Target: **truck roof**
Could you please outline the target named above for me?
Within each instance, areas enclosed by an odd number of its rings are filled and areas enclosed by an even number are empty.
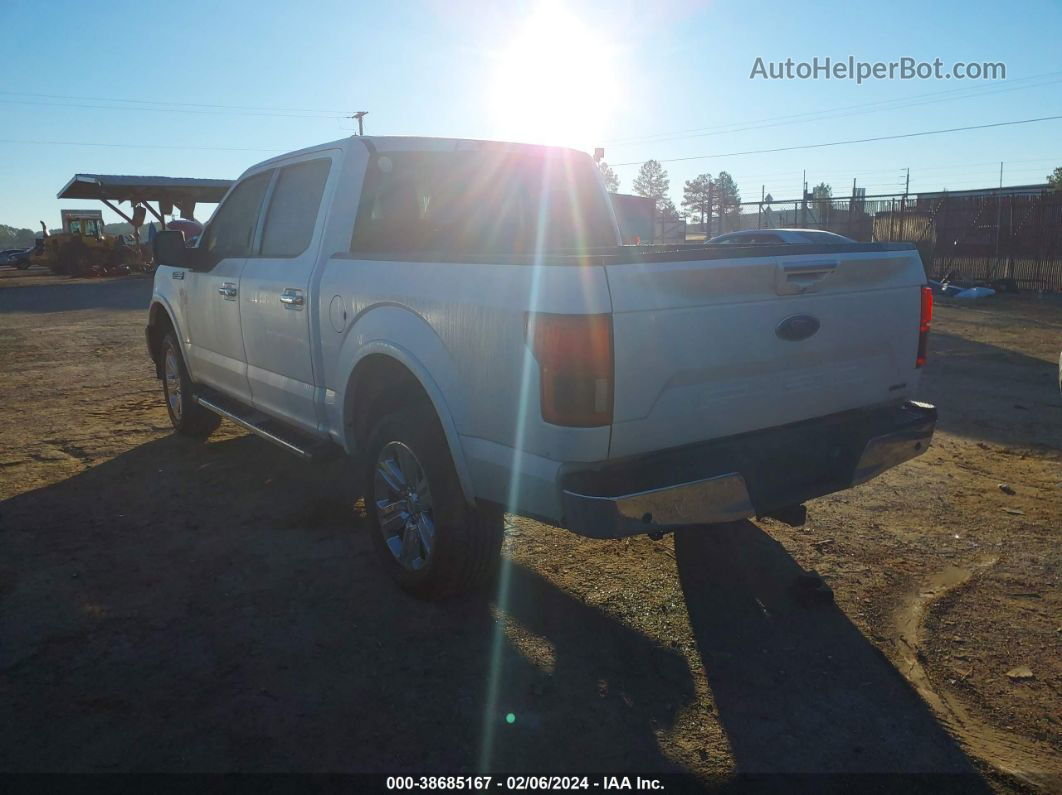
[[[569,147],[549,146],[525,143],[497,141],[484,139],[454,138],[421,136],[350,136],[344,138],[318,144],[289,152],[259,162],[247,168],[246,173],[281,162],[293,157],[331,149],[343,149],[359,142],[373,152],[432,151],[472,151],[486,147],[509,151],[523,151],[540,154],[548,150],[560,150],[589,156],[589,154]]]

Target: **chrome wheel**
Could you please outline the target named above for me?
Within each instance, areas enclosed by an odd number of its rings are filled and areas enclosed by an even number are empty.
[[[435,542],[435,528],[432,510],[432,500],[427,477],[419,461],[411,449],[400,442],[394,441],[386,444],[381,451],[376,462],[373,494],[379,527],[386,545],[396,560],[405,568],[412,571],[420,570],[430,561]]]
[[[182,395],[179,365],[176,353],[172,348],[166,347],[164,359],[164,368],[165,390],[169,408],[175,420],[180,421],[182,414]]]

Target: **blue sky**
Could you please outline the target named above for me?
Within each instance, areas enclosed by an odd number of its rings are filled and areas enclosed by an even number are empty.
[[[587,149],[604,145],[609,163],[631,163],[880,136],[1062,114],[1062,62],[1056,49],[1062,6],[1057,0],[998,2],[674,2],[390,2],[184,2],[176,4],[4,1],[0,6],[0,29],[6,33],[0,100],[0,223],[35,227],[39,218],[57,226],[60,206],[86,205],[55,200],[56,191],[76,172],[228,177],[273,154],[349,134],[352,124],[340,111],[369,110],[366,132],[550,141]],[[818,149],[667,162],[677,203],[683,180],[705,171],[729,170],[747,199],[759,198],[762,184],[777,199],[800,196],[802,169],[812,185],[824,180],[846,195],[854,177],[873,194],[901,190],[905,168],[911,167],[911,190],[994,186],[1002,159],[1005,184],[1037,183],[1062,160],[1062,119],[1042,123]],[[1004,61],[1007,81],[762,81],[748,78],[757,55],[769,61],[852,56],[859,60]],[[850,107],[832,118],[778,118]],[[627,191],[637,166],[616,167]],[[239,113],[209,105],[268,109]],[[889,101],[905,107],[861,107]]]

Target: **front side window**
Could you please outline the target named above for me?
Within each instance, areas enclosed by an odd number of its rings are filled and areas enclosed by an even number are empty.
[[[351,251],[417,255],[441,254],[450,256],[505,255],[528,255],[545,252],[563,253],[617,245],[606,193],[602,192],[591,160],[555,150],[515,151],[489,150],[459,152],[397,152],[375,155],[369,162],[351,245]]]
[[[330,159],[324,158],[305,162],[283,168],[280,172],[269,204],[262,239],[261,256],[285,258],[295,257],[303,253],[310,244],[331,163]]]
[[[81,222],[78,220],[72,220],[69,225],[70,233],[73,234],[81,234]]]
[[[262,201],[273,172],[266,171],[247,178],[235,187],[218,210],[206,233],[204,247],[208,258],[214,262],[231,257],[244,257],[250,254],[253,237]]]

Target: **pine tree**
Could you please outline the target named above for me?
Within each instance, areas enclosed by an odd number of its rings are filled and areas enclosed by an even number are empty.
[[[741,199],[736,183],[728,172],[720,171],[715,181],[715,188],[713,201],[714,207],[721,216],[738,210]]]
[[[711,174],[705,172],[691,180],[687,180],[684,185],[682,206],[691,217],[699,217],[701,225],[704,225],[711,214],[712,206],[713,185]]]
[[[661,213],[669,190],[669,180],[667,172],[657,160],[648,160],[640,168],[638,173],[633,182],[633,189],[636,194],[645,197],[654,199],[657,213]]]
[[[608,191],[614,193],[618,192],[620,183],[619,178],[611,167],[603,160],[598,162],[598,166],[603,176]]]
[[[674,203],[669,197],[665,197],[659,210],[659,215],[661,220],[674,221],[680,220],[680,216]]]
[[[820,182],[819,185],[815,186],[812,191],[812,197],[815,199],[828,199],[832,197],[832,186],[824,182]]]
[[[824,221],[831,205],[832,192],[832,188],[828,183],[821,182],[812,189],[812,202],[820,221]]]
[[[1055,168],[1053,172],[1047,176],[1047,182],[1052,192],[1062,192],[1062,166]]]

